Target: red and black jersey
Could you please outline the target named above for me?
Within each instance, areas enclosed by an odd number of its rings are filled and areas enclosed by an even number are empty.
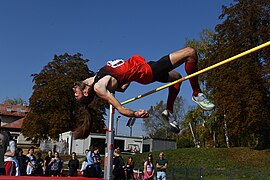
[[[153,82],[153,73],[151,68],[144,58],[138,55],[134,55],[136,56],[133,56],[127,60],[117,59],[118,60],[108,61],[106,65],[100,69],[96,76],[95,81],[96,82],[103,77],[107,75],[109,75],[117,79],[118,85],[118,87],[122,87],[125,84],[134,81],[143,84],[148,84],[152,82]]]

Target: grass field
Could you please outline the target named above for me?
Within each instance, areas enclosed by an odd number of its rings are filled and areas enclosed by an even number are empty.
[[[176,177],[182,180],[182,175],[186,173],[194,174],[196,180],[199,175],[201,170],[204,175],[209,174],[208,178],[203,178],[206,179],[222,179],[223,175],[226,180],[229,174],[235,178],[232,179],[258,179],[259,174],[263,174],[267,176],[266,179],[270,178],[268,174],[270,174],[270,150],[256,150],[249,148],[180,148],[182,149],[164,151],[165,157],[169,162],[168,171],[171,174],[173,168]],[[135,162],[135,169],[143,169],[143,163],[146,159],[148,153],[139,154],[133,155]],[[152,152],[154,159],[154,163],[158,157],[159,152]],[[123,157],[127,160],[127,154]]]
[[[176,180],[184,179],[188,174],[188,180],[192,179],[197,180],[202,174],[204,180],[208,180],[247,179],[255,179],[270,180],[270,150],[255,150],[251,148],[183,148],[179,149],[162,151],[165,153],[165,157],[169,162],[168,170],[167,174],[169,180],[173,176]],[[148,153],[143,153],[141,154],[130,155],[122,154],[126,163],[126,161],[129,156],[133,156],[135,163],[135,171],[139,170],[142,171],[143,169],[143,164],[147,158]],[[152,152],[153,157],[155,162],[159,156],[159,152]],[[61,156],[66,163],[70,159],[70,155],[66,156]],[[67,165],[65,164],[65,168],[67,169]]]

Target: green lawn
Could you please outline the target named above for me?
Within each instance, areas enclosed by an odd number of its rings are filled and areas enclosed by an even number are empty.
[[[165,158],[169,160],[168,173],[168,179],[172,179],[172,175],[176,180],[184,179],[188,173],[188,179],[194,179],[199,179],[200,175],[203,174],[203,180],[213,180],[220,179],[218,180],[237,179],[257,179],[270,180],[270,150],[256,150],[249,148],[180,148],[182,149],[162,151],[165,153]],[[127,155],[122,154],[126,163],[126,161],[129,156],[133,157],[135,161],[135,170],[143,171],[143,164],[147,158],[148,153],[141,153],[143,154]],[[152,152],[153,157],[155,162],[158,157],[159,152]],[[70,159],[70,155],[66,156],[61,156],[66,163]],[[65,163],[65,169],[67,166]]]
[[[258,179],[258,175],[256,173],[262,174],[270,174],[270,150],[256,150],[249,148],[180,148],[182,149],[164,151],[165,157],[169,161],[168,172],[172,173],[171,172],[172,168],[175,168],[175,176],[178,176],[180,180],[183,174],[188,172],[188,173],[192,174],[197,178],[200,172],[199,172],[201,168],[204,169],[203,172],[208,178],[203,179],[214,179],[218,177],[221,179],[223,175],[226,180],[229,174],[237,179]],[[133,155],[135,162],[135,169],[143,169],[143,163],[146,159],[148,153],[139,154]],[[159,152],[152,152],[155,161],[158,158]],[[124,155],[124,158],[127,159],[128,155]],[[269,176],[267,175],[267,179]]]

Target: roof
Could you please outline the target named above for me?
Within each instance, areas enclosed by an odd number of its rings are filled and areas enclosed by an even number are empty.
[[[22,123],[23,125],[24,118],[22,118],[20,119],[15,121],[4,125],[3,124],[2,128],[7,129],[21,129],[22,127]]]
[[[28,106],[18,105],[14,105],[0,104],[0,116],[12,116],[21,117],[25,117],[28,112],[30,111],[30,107]]]

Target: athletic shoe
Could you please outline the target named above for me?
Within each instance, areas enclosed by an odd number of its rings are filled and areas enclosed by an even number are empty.
[[[193,101],[198,104],[201,108],[208,111],[213,109],[215,106],[214,104],[209,101],[203,93],[199,93],[198,96],[192,96],[192,101]]]
[[[164,110],[161,115],[161,118],[166,125],[167,126],[169,126],[171,131],[177,134],[180,132],[180,127],[179,129],[178,124],[173,117],[173,116],[168,110]]]

